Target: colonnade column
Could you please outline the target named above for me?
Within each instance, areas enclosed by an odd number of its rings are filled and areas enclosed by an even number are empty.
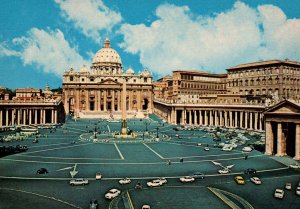
[[[21,113],[21,109],[17,110],[18,113],[17,116],[18,114],[17,125],[20,125]]]
[[[238,123],[237,114],[239,112],[235,111],[235,122],[234,127],[238,128],[236,127],[238,127]]]
[[[225,125],[223,123],[223,111],[220,111],[220,126],[221,126]]]
[[[262,122],[263,120],[263,115],[264,114],[260,113],[259,122],[259,129],[262,130],[263,130],[263,126],[262,128],[263,124]]]
[[[266,144],[265,151],[266,149],[265,154],[270,155],[274,154],[273,153],[274,145],[274,136],[271,124],[271,122],[267,121],[266,122],[266,139],[265,146]]]
[[[0,125],[2,128],[2,110],[0,110]]]
[[[198,119],[197,114],[197,110],[194,110],[194,125],[198,125]]]
[[[199,125],[203,125],[202,112],[202,110],[199,110]]]
[[[251,111],[249,114],[250,120],[250,124],[249,128],[252,129],[253,129],[253,114]]]
[[[104,111],[107,111],[107,93],[105,89],[104,94]],[[125,99],[126,103],[127,105],[127,102]],[[125,109],[125,111],[126,111],[126,110]]]
[[[300,160],[300,124],[296,124],[296,128],[295,141],[295,155],[294,159],[296,160]]]
[[[203,125],[208,126],[208,120],[207,111],[205,109],[204,114],[204,116],[205,124]]]
[[[220,125],[218,123],[218,111],[214,111],[214,120],[215,126],[216,126]]]
[[[239,127],[242,128],[243,128],[243,112],[241,111],[239,112],[240,116]]]
[[[229,111],[229,127],[233,127],[233,120],[232,111]]]
[[[286,141],[284,135],[284,133],[282,131],[282,123],[277,123],[277,154],[275,155],[279,156],[283,156],[286,155]]]
[[[248,112],[245,112],[245,128],[248,129]]]
[[[29,113],[29,125],[33,124],[32,123],[32,110],[30,108]]]
[[[254,115],[255,116],[254,121],[255,121],[254,125],[254,129],[257,130],[258,128],[257,124],[258,126],[258,114],[256,111]]]
[[[224,114],[225,114],[225,125],[224,123],[225,127],[228,127],[228,117],[227,119],[228,115],[228,112],[226,110]]]
[[[177,111],[178,110],[174,109],[174,119],[173,123],[176,124],[177,124]]]
[[[47,123],[46,122],[46,110],[45,109],[41,111],[43,111],[43,124]]]
[[[210,110],[209,113],[209,125],[212,126],[213,124],[213,119],[212,110]]]
[[[189,125],[192,125],[192,110],[189,110]]]

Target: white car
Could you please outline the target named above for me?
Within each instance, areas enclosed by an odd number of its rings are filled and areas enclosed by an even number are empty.
[[[251,182],[252,182],[257,185],[260,185],[262,183],[260,179],[257,177],[252,177],[250,178]]]
[[[227,169],[222,169],[217,171],[219,172],[217,173],[224,174],[228,174],[229,172],[229,170]]]
[[[290,183],[286,183],[285,185],[285,189],[290,190],[292,189],[292,184]]]
[[[152,208],[148,205],[144,205],[143,204],[142,209],[149,209]]]
[[[196,179],[190,176],[184,176],[186,177],[182,177],[181,176],[180,181],[184,183],[187,182],[194,182],[195,180]]]
[[[167,183],[167,180],[164,178],[158,178],[160,179],[156,179],[149,182],[147,182],[147,186],[152,187],[157,187],[161,186],[166,183]]]
[[[126,178],[119,180],[119,184],[121,184],[122,185],[131,183],[131,180],[129,178]]]
[[[118,196],[119,194],[120,196],[121,191],[117,189],[112,189],[108,191],[109,192],[105,194],[105,198],[107,199],[111,199],[110,200]]]
[[[209,151],[210,150],[209,147],[205,147],[204,149],[205,151]]]
[[[299,169],[300,168],[300,164],[293,164],[288,167],[295,169]]]
[[[276,198],[283,199],[284,195],[284,191],[281,189],[276,189],[274,193],[274,197]]]
[[[96,180],[101,180],[102,177],[101,173],[97,172],[96,175],[95,179],[96,177]]]
[[[233,148],[230,146],[225,146],[221,149],[224,151],[232,151]]]
[[[244,147],[243,147],[242,151],[245,152],[251,152],[252,150],[252,148],[248,146]]]
[[[80,185],[87,185],[88,184],[88,180],[82,179],[84,178],[80,178],[78,179],[71,179],[69,183],[69,184],[73,186]]]
[[[295,193],[296,191],[296,194],[300,196],[300,186],[297,187]]]

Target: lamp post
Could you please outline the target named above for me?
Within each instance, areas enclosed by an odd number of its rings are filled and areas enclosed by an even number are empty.
[[[147,121],[143,122],[145,123],[146,129],[145,131],[147,132],[148,130],[148,122]]]
[[[156,138],[160,138],[158,136],[158,133],[159,127],[156,127],[157,133]]]

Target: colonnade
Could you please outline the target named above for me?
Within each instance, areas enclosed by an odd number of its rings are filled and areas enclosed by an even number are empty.
[[[46,109],[38,108],[40,109],[18,108],[7,108],[5,109],[0,109],[0,127],[4,126],[25,125],[33,125],[51,123],[56,124],[58,120],[58,113],[56,109]]]
[[[169,116],[167,121],[174,124],[189,125],[212,126],[222,126],[230,128],[242,128],[256,130],[264,130],[263,113],[259,111],[243,110],[220,110],[214,109],[216,110],[202,109],[186,109],[178,110],[172,109],[170,118]]]

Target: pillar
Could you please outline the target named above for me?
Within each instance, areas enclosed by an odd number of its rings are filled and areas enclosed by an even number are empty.
[[[223,111],[220,111],[220,126],[224,126],[223,119]]]
[[[17,110],[18,114],[17,125],[20,125],[21,115],[21,109],[19,109]]]
[[[213,124],[213,119],[212,110],[210,110],[209,113],[209,123],[211,127]]]
[[[266,144],[265,151],[266,149],[265,154],[267,155],[271,155],[273,154],[274,144],[274,135],[272,129],[271,123],[270,121],[266,121],[266,139],[265,146]]]
[[[286,143],[283,131],[282,130],[282,123],[277,123],[277,152],[276,156],[282,156],[286,155]]]
[[[249,128],[252,129],[253,129],[253,114],[251,111],[249,114],[250,120],[250,124]]]
[[[194,110],[194,125],[198,125],[198,119],[197,114],[197,110]]]
[[[0,110],[0,127],[2,127],[2,110]]]
[[[8,109],[6,109],[6,114],[5,115],[6,119],[5,117],[6,121],[6,126],[9,126],[8,115]]]
[[[236,127],[238,127],[238,121],[237,117],[238,113],[239,112],[235,111],[235,122],[234,127],[238,128]]]
[[[203,125],[202,111],[203,110],[199,110],[199,125]]]
[[[30,108],[29,113],[29,125],[33,124],[32,123],[32,110]]]
[[[52,108],[51,113],[51,122],[53,125],[54,121],[54,110]]]
[[[294,159],[296,160],[300,160],[300,124],[296,124],[296,128],[295,141],[295,155]]]
[[[248,112],[245,112],[245,128],[248,129]]]
[[[256,111],[254,115],[255,116],[254,121],[254,129],[257,130],[258,128],[258,114]]]
[[[225,116],[225,125],[224,123],[225,127],[228,127],[228,121],[227,117],[228,113],[226,110],[224,114]]]
[[[214,125],[217,126],[218,126],[218,111],[214,111]]]
[[[178,110],[174,109],[174,119],[173,124],[177,124],[177,111]]]
[[[229,127],[233,127],[233,118],[232,111],[229,111]]]
[[[54,110],[54,123],[57,124],[58,123],[57,118],[58,114],[57,116],[58,113],[57,110]]]
[[[205,121],[204,125],[207,126],[208,125],[208,121],[207,112],[208,111],[204,110],[204,121]]]
[[[242,128],[243,128],[243,112],[241,111],[239,112],[240,116],[239,127]]]
[[[107,92],[108,91],[104,90],[104,111],[107,111]],[[126,106],[126,98],[125,100],[125,108]],[[125,110],[126,112],[126,107]],[[123,106],[122,105],[122,107],[123,107]]]
[[[35,118],[34,124],[36,125],[37,123],[37,109],[36,109],[34,114]]]
[[[263,115],[264,114],[260,113],[259,122],[259,129],[262,130],[263,130],[263,122],[262,124],[263,120]]]
[[[189,125],[192,125],[192,110],[189,110]]]
[[[46,122],[46,110],[44,109],[42,110],[43,114],[43,124],[47,123]]]

